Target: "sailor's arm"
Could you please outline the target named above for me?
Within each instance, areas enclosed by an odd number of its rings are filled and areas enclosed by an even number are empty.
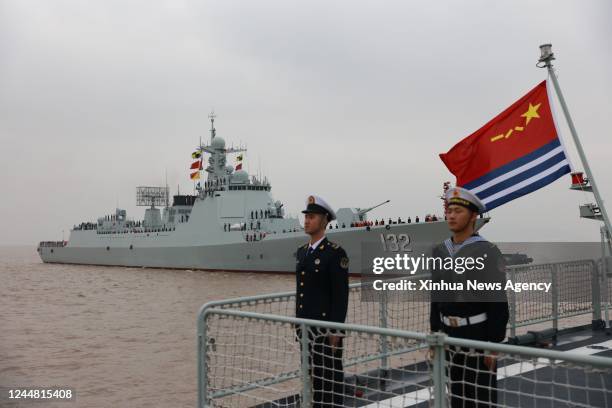
[[[488,341],[497,342],[502,342],[506,336],[506,329],[509,318],[509,310],[508,303],[504,287],[504,283],[506,278],[504,258],[499,250],[496,246],[492,246],[491,250],[487,252],[486,272],[493,281],[502,283],[500,291],[496,292],[492,299],[496,301],[485,303],[487,316],[487,337]]]
[[[342,323],[345,323],[348,306],[349,288],[348,278],[349,272],[349,261],[346,253],[344,249],[339,246],[334,252],[332,259],[330,270],[331,285],[330,285],[332,304],[329,317],[331,321]]]
[[[438,306],[438,302],[431,302],[430,319],[430,327],[432,332],[439,331],[442,329],[440,318],[440,314]]]

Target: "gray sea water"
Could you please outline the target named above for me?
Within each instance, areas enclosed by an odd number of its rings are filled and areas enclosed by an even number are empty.
[[[281,275],[168,270],[158,269],[42,264],[34,247],[0,247],[0,387],[44,387],[59,385],[73,387],[76,392],[76,402],[34,403],[13,406],[56,407],[195,407],[197,398],[196,341],[196,316],[201,305],[212,300],[294,289],[294,277]]]

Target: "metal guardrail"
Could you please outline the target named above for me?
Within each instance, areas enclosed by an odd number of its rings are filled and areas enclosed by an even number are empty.
[[[596,263],[591,260],[552,264],[514,266],[507,268],[507,276],[514,281],[543,281],[552,283],[550,294],[527,292],[519,293],[509,292],[510,316],[508,335],[515,339],[519,330],[534,325],[551,322],[553,331],[558,329],[560,320],[580,315],[592,314],[592,321],[601,321],[601,303],[603,299],[607,300],[607,291],[600,292],[600,275]],[[345,355],[345,368],[375,361],[380,369],[387,369],[394,356],[413,352],[422,348],[424,343],[405,342],[400,346],[392,345],[387,337],[388,330],[395,330],[393,336],[400,332],[414,340],[427,338],[423,333],[429,332],[429,301],[411,302],[381,295],[377,303],[361,299],[361,283],[350,284],[349,307],[347,315],[346,327],[362,329],[370,326],[378,335],[375,344],[354,352],[349,347]],[[284,292],[216,301],[205,304],[198,313],[198,369],[199,407],[203,406],[206,396],[223,397],[223,390],[209,395],[205,385],[214,367],[207,365],[209,347],[216,347],[207,339],[205,318],[211,313],[227,312],[227,317],[239,313],[243,316],[257,315],[272,316],[278,323],[294,317],[295,291]],[[243,388],[264,386],[267,381],[288,380],[299,376],[299,370],[294,368],[271,378],[263,378],[261,382],[243,385]],[[231,330],[240,333],[240,326],[233,326]],[[230,387],[226,391],[230,393],[239,389]],[[609,288],[606,280],[602,288]],[[411,279],[418,279],[424,276],[415,276]]]
[[[498,376],[511,379],[520,385],[500,386],[499,391],[502,395],[502,406],[522,406],[526,398],[537,404],[547,402],[551,406],[607,406],[612,399],[612,392],[607,385],[612,377],[612,358],[448,337],[441,333],[426,334],[417,332],[351,324],[344,324],[235,310],[210,308],[204,311],[199,329],[202,352],[210,358],[202,359],[200,369],[207,373],[212,358],[227,358],[224,375],[212,378],[205,376],[200,384],[199,407],[220,406],[272,406],[276,404],[283,406],[310,406],[313,396],[310,371],[313,365],[309,353],[309,333],[324,328],[344,331],[346,340],[358,344],[383,336],[395,342],[418,345],[414,350],[433,349],[433,358],[424,365],[416,363],[423,358],[423,353],[394,361],[387,370],[367,371],[367,365],[360,366],[357,371],[364,369],[369,380],[380,385],[382,381],[393,382],[392,378],[402,374],[407,384],[395,391],[387,384],[386,392],[378,394],[380,406],[415,406],[427,402],[436,407],[447,407],[451,398],[464,398],[454,394],[447,374],[458,365],[448,357],[449,350],[466,349],[466,355],[485,355],[497,352]],[[221,333],[209,333],[210,325],[222,321],[236,321],[245,326],[245,335],[257,337],[262,327],[266,339],[281,340],[299,326],[301,335],[284,350],[272,346],[269,350],[279,364],[273,364],[268,354],[262,356],[263,350],[257,344],[250,346],[238,339],[222,344],[210,341]],[[242,369],[245,375],[237,383],[226,388],[228,374],[234,375]],[[302,381],[284,389],[275,386],[289,381],[297,377]],[[551,390],[562,387],[573,389],[572,393],[555,395]],[[343,386],[354,394],[356,383],[347,382]],[[282,371],[286,363],[295,368],[292,372]],[[545,369],[549,371],[539,377],[534,372]],[[537,391],[529,391],[523,384],[528,384]],[[583,378],[574,383],[578,373],[582,373]],[[293,398],[294,405],[287,403],[287,397]],[[278,375],[271,372],[280,367]],[[384,375],[392,370],[394,375]],[[597,401],[605,402],[601,405]]]
[[[513,281],[543,281],[552,283],[550,294],[532,293],[516,294],[509,292],[510,317],[508,326],[509,336],[515,336],[518,328],[545,322],[552,322],[553,328],[558,328],[559,320],[592,312],[593,320],[600,320],[602,296],[597,289],[601,281],[596,264],[593,260],[582,260],[556,264],[552,263],[546,264],[507,267],[507,277]],[[420,331],[429,331],[429,302],[423,302],[420,309],[415,311],[413,306],[410,315],[406,315],[406,305],[412,303],[400,298],[380,296],[379,307],[374,307],[374,302],[361,300],[361,283],[349,284],[349,304],[346,323],[351,323]],[[233,309],[290,316],[294,316],[295,291],[275,293],[227,299],[210,302],[202,306],[200,313],[209,308]],[[407,279],[418,279],[424,277],[416,275]]]
[[[551,321],[553,330],[559,329],[559,320],[586,314],[592,314],[592,321],[600,321],[602,297],[599,289],[603,279],[594,260],[581,260],[568,262],[527,265],[507,268],[507,277],[513,281],[542,281],[552,283],[549,293],[534,293],[526,292],[519,294],[508,292],[510,315],[508,326],[510,337],[516,337],[518,328]]]

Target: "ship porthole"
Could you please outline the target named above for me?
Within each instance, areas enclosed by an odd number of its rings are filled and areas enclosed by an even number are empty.
[[[390,228],[390,225],[386,225],[385,228],[388,230],[390,230],[391,226]]]
[[[260,254],[260,259],[263,259],[263,254]]]
[[[110,249],[109,245],[108,247],[107,245],[106,250],[109,251]]]
[[[246,255],[246,259],[249,260],[250,259],[250,255]]]
[[[52,249],[49,251],[52,253],[55,251]]]
[[[133,249],[133,245],[130,245],[129,249],[132,250]]]

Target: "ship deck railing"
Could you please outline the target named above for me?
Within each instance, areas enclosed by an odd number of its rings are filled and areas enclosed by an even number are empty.
[[[605,337],[610,287],[607,276],[593,260],[508,267],[507,274],[514,281],[541,281],[553,284],[549,293],[529,292],[509,293],[510,319],[507,330],[509,345],[465,340],[429,333],[429,300],[409,301],[391,296],[383,296],[374,301],[362,299],[361,283],[351,283],[347,319],[344,324],[294,318],[295,292],[284,292],[210,302],[203,306],[198,315],[198,406],[265,407],[280,406],[289,407],[308,406],[314,397],[309,375],[308,338],[304,333],[312,333],[315,328],[344,330],[343,357],[345,376],[342,386],[345,406],[415,407],[422,406],[450,406],[451,389],[448,374],[454,363],[443,358],[458,347],[465,347],[474,355],[498,352],[498,406],[612,406],[612,340]],[[437,350],[434,360],[427,358],[429,348]],[[524,345],[540,345],[538,349]],[[424,276],[414,276],[409,279],[420,279]]]
[[[65,246],[67,242],[65,241],[40,241],[38,247],[50,247],[54,248],[59,247],[63,247]]]

